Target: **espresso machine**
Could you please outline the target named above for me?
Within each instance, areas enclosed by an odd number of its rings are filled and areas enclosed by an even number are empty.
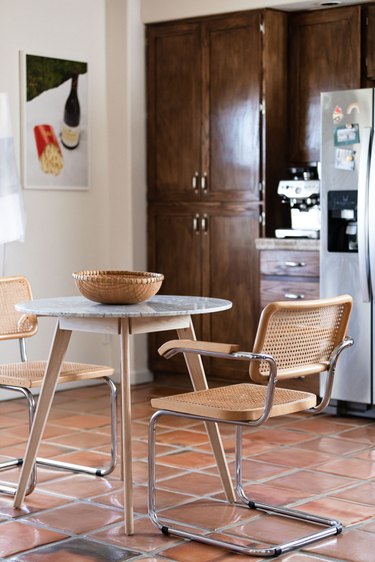
[[[281,198],[282,203],[287,204],[290,208],[291,228],[276,229],[275,234],[276,238],[304,238],[319,239],[320,233],[320,184],[316,170],[302,169],[292,169],[288,170],[292,173],[292,179],[279,181],[277,192]]]

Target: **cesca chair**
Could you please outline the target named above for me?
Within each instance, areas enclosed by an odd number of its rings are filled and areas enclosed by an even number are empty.
[[[31,389],[41,386],[47,361],[33,361],[27,360],[25,339],[31,337],[36,334],[38,328],[36,316],[23,314],[15,310],[15,304],[32,299],[31,286],[25,277],[18,276],[0,278],[0,340],[19,339],[21,362],[6,364],[0,364],[0,388],[20,393],[27,399],[29,426],[31,428],[35,411],[35,401]],[[51,459],[37,458],[36,464],[52,468],[63,469],[100,476],[105,476],[113,471],[117,462],[117,431],[116,427],[117,411],[116,401],[117,393],[115,384],[109,377],[114,374],[114,369],[108,366],[68,362],[64,362],[59,376],[58,383],[68,383],[96,379],[102,379],[108,385],[110,394],[111,436],[111,458],[108,466],[99,468],[74,464]],[[24,463],[22,458],[16,458],[0,463],[0,472]],[[34,466],[26,494],[32,493],[36,483],[36,466]],[[0,492],[15,495],[16,490],[12,484],[0,484]]]
[[[314,413],[321,412],[329,403],[337,361],[342,351],[353,344],[353,339],[347,336],[347,328],[352,306],[352,299],[348,294],[332,298],[306,301],[276,302],[267,305],[261,315],[252,352],[243,352],[235,345],[186,340],[172,340],[162,345],[158,352],[168,359],[178,353],[216,357],[249,362],[249,373],[253,383],[242,383],[153,399],[150,404],[157,409],[150,421],[149,432],[149,515],[153,523],[166,535],[173,535],[229,549],[242,554],[266,557],[276,556],[328,536],[338,534],[342,531],[342,524],[337,520],[324,518],[288,508],[264,504],[247,497],[242,484],[241,443],[242,428],[261,426],[271,417],[306,411]],[[236,427],[235,486],[236,496],[234,505],[277,515],[290,517],[314,524],[311,534],[282,544],[250,547],[223,541],[203,534],[190,532],[160,519],[156,506],[156,485],[155,481],[156,461],[155,447],[157,422],[162,415],[175,416],[212,423],[232,424]],[[276,387],[278,382],[299,377],[307,377],[319,373],[326,373],[325,390],[320,401],[312,393]]]

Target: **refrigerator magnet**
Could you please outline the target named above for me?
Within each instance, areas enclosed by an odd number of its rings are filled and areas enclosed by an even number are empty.
[[[342,108],[340,106],[336,105],[334,110],[332,116],[334,123],[340,123],[342,120],[344,116]]]
[[[359,124],[348,124],[346,125],[341,125],[336,127],[334,133],[334,145],[339,147],[342,146],[356,144],[360,142],[359,133]]]
[[[355,167],[355,151],[350,149],[336,148],[335,157],[335,168],[348,171],[354,171]]]

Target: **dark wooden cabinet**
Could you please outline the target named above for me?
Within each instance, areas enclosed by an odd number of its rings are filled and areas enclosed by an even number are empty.
[[[271,10],[263,10],[147,26],[147,101],[148,131],[148,202],[259,202],[264,231],[272,232],[282,223],[285,210],[276,194],[277,185],[280,175],[286,173],[286,146],[287,122],[286,118],[287,14]],[[269,223],[265,220],[267,207],[272,208]]]
[[[261,89],[261,37],[260,33],[261,13],[255,12],[247,15],[208,19],[200,23],[170,24],[150,26],[147,34],[148,54],[148,195],[150,201],[210,201],[259,200],[259,185],[260,153],[259,149]]]
[[[320,92],[357,88],[361,87],[361,5],[342,8],[312,11],[295,14],[291,14],[289,22],[289,91],[290,95],[289,110],[289,144],[290,148],[289,159],[292,164],[304,164],[320,161]]]
[[[160,25],[147,28],[147,86],[148,164],[147,168],[148,182],[148,199],[155,201],[161,200],[165,201],[192,200],[199,195],[200,175],[202,167],[201,157],[202,137],[202,97],[201,80],[202,74],[201,29],[198,23],[180,23],[173,25]]]
[[[251,350],[258,319],[259,307],[257,296],[259,292],[258,282],[259,276],[257,252],[254,243],[259,231],[258,206],[249,204],[239,206],[230,204],[203,206],[178,203],[166,205],[151,205],[149,209],[149,241],[150,269],[164,272],[165,278],[161,292],[165,294],[182,294],[209,296],[232,300],[233,306],[231,310],[220,313],[193,318],[198,337],[205,340],[239,343],[243,349]],[[151,337],[150,356],[152,369],[170,372],[185,372],[186,368],[182,362],[176,359],[167,361],[157,356],[156,350],[162,342],[176,335],[163,333]],[[215,374],[215,378],[222,378],[230,375],[238,379],[248,376],[246,366],[242,363],[230,361],[213,363],[206,361],[206,370]]]
[[[287,120],[284,108],[286,104],[287,32],[287,14],[272,10],[263,10],[147,25],[147,117],[149,249],[149,269],[165,274],[163,293],[203,295],[227,299],[233,301],[233,308],[227,312],[207,316],[195,322],[199,337],[216,341],[229,341],[249,350],[254,340],[259,312],[259,270],[255,239],[268,229],[273,232],[285,210],[276,192],[279,175],[285,173]],[[159,343],[175,333],[152,336],[150,348],[150,366],[153,371],[173,371],[186,370],[178,361],[166,361],[157,357],[156,350]],[[206,368],[217,377],[247,378],[247,366],[231,361],[221,363],[210,360]],[[272,209],[269,224],[264,219],[267,207]]]

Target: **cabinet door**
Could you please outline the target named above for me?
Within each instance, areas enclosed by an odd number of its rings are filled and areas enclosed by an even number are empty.
[[[242,350],[251,351],[255,336],[259,315],[259,282],[258,253],[255,247],[255,240],[259,234],[259,209],[257,205],[241,212],[232,212],[227,209],[209,213],[208,236],[203,239],[203,259],[206,263],[207,272],[204,280],[204,294],[232,301],[233,305],[231,309],[224,312],[207,315],[202,319],[204,323],[209,323],[209,327],[204,324],[206,331],[212,341],[234,343],[240,344]],[[248,379],[248,363],[237,361],[211,360],[210,373],[214,377],[237,379]]]
[[[290,71],[289,75],[290,87],[290,161],[295,164],[320,161],[320,92],[360,88],[361,70],[360,52],[361,36],[360,22],[361,6],[354,6],[331,10],[320,10],[291,16],[290,39]]]
[[[260,113],[261,87],[261,49],[260,16],[258,12],[248,14],[216,19],[206,23],[204,39],[204,130],[206,134],[204,138],[203,174],[207,174],[207,190],[203,190],[202,197],[212,200],[228,201],[233,200],[259,200],[259,184],[261,140]]]
[[[199,199],[200,195],[198,188],[201,165],[201,67],[200,26],[196,24],[185,24],[149,26],[147,33],[147,84],[148,116],[148,195],[150,200],[169,201]]]
[[[163,273],[165,277],[159,294],[190,295],[202,295],[201,280],[201,240],[199,230],[199,225],[193,212],[177,205],[166,208],[151,207],[149,211],[149,268],[157,272]],[[157,352],[158,347],[164,342],[177,337],[175,330],[151,335],[149,339],[149,358],[151,370],[186,373],[186,368],[182,356],[167,360],[160,357]],[[197,335],[201,335],[200,322],[200,317],[193,318]]]
[[[368,21],[367,30],[367,50],[366,54],[367,70],[366,74],[368,79],[375,80],[375,5],[372,4],[367,7],[367,23]]]

